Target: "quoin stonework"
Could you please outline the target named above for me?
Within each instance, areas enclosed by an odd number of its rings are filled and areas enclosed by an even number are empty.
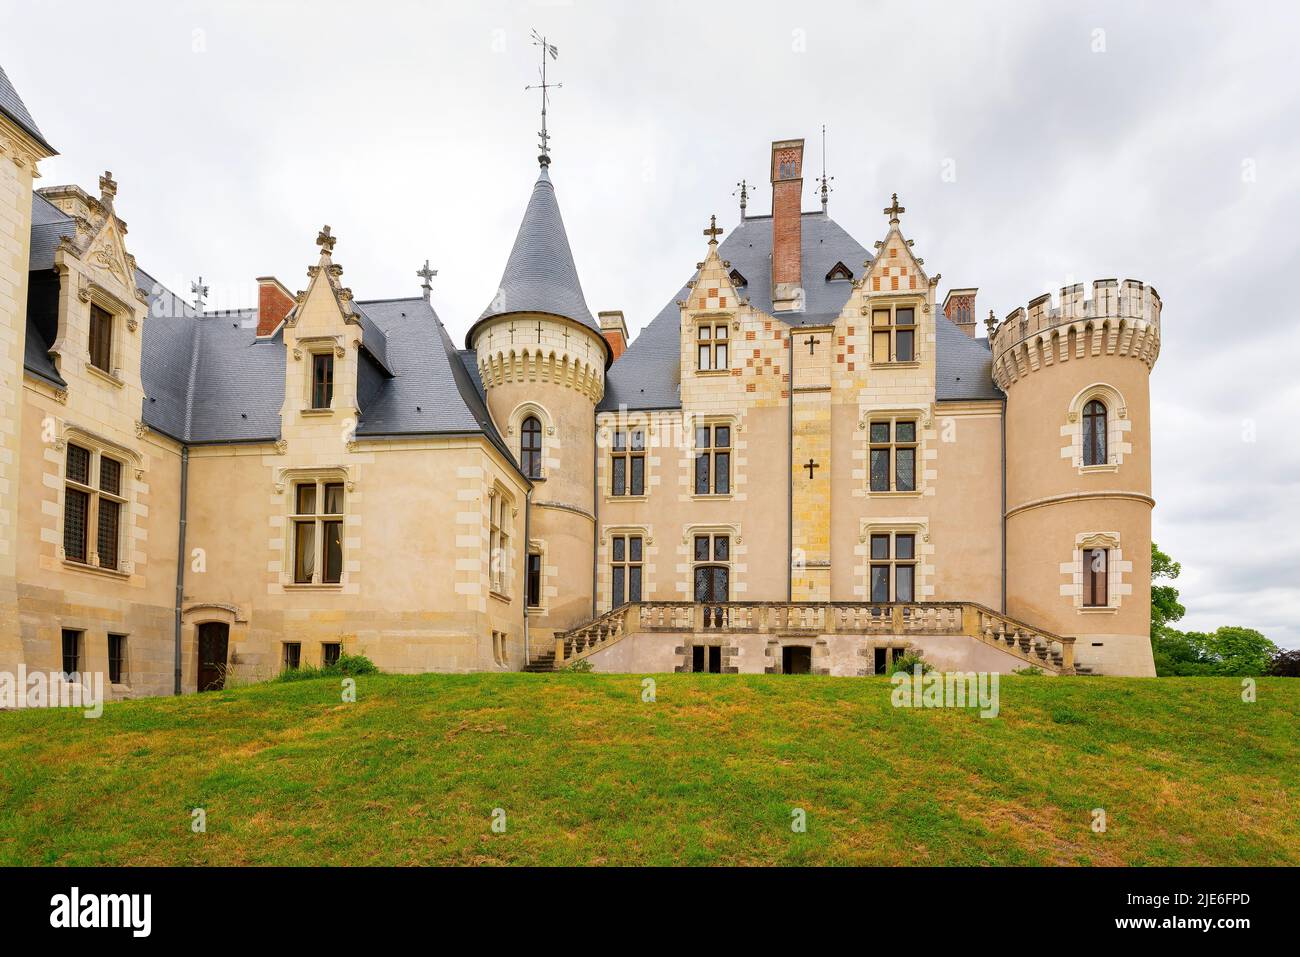
[[[206,309],[202,279],[178,295],[163,287],[133,258],[124,214],[132,187],[106,172],[95,187],[33,185],[52,149],[3,71],[0,78],[0,671],[104,672],[113,697],[209,690],[360,652],[392,672],[550,670],[584,659],[595,671],[875,674],[910,648],[943,670],[1150,675],[1150,373],[1159,351],[1161,299],[1140,281],[1104,279],[1037,297],[1000,320],[979,317],[975,285],[944,288],[906,233],[902,201],[888,197],[879,234],[862,244],[821,210],[802,210],[804,141],[780,139],[770,147],[771,215],[750,215],[746,186],[737,223],[706,212],[681,227],[699,242],[700,261],[682,264],[688,280],[632,340],[621,310],[592,311],[584,297],[545,152],[501,279],[462,341],[453,340],[435,309],[427,262],[420,294],[402,298],[357,297],[342,278],[346,241],[327,226],[303,238],[304,288],[264,275],[247,309]]]

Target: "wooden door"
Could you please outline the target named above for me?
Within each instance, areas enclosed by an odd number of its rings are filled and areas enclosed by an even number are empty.
[[[229,625],[219,622],[209,622],[198,625],[198,692],[223,689],[226,674]]]

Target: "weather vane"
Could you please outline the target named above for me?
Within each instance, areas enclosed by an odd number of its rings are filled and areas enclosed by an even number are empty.
[[[828,185],[829,181],[833,181],[834,177],[828,177],[826,171],[826,127],[824,123],[822,126],[822,174],[820,178],[821,185],[820,188],[821,202],[823,214],[827,212],[829,192],[833,191],[833,188]]]
[[[194,307],[197,313],[202,314],[205,303],[205,299],[209,291],[209,286],[204,284],[201,275],[197,281],[191,283],[191,291],[195,296]]]
[[[539,145],[541,152],[538,158],[540,165],[544,167],[550,165],[549,146],[549,135],[547,129],[547,108],[550,88],[562,88],[562,83],[549,84],[547,80],[547,57],[558,59],[558,48],[534,29],[532,33],[532,44],[541,48],[540,84],[525,86],[526,90],[540,89],[542,97],[540,141]]]

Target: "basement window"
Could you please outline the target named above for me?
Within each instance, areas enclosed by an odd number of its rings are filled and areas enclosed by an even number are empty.
[[[710,646],[696,645],[692,649],[692,671],[698,673],[721,673],[721,646]]]
[[[286,642],[283,644],[282,661],[282,671],[289,671],[298,670],[300,666],[301,654],[301,642]]]
[[[785,646],[782,650],[782,673],[787,674],[811,674],[811,648],[807,646]]]
[[[322,643],[322,665],[325,667],[330,667],[338,663],[341,653],[341,643]]]
[[[111,684],[122,684],[125,671],[126,655],[126,636],[121,634],[110,634],[107,636],[108,652],[109,680]]]

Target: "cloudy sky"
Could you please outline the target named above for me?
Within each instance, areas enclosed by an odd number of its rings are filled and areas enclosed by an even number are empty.
[[[140,264],[179,292],[201,272],[218,307],[252,304],[255,276],[271,274],[300,289],[320,225],[332,225],[346,280],[362,300],[419,293],[414,272],[427,256],[437,270],[434,305],[457,337],[491,299],[536,171],[536,51],[527,41],[534,26],[559,45],[551,118],[555,183],[591,309],[624,309],[634,334],[673,295],[701,257],[708,214],[734,225],[737,180],[755,182],[750,211],[769,212],[768,149],[773,138],[807,137],[806,169],[821,166],[820,125],[827,124],[832,215],[869,249],[887,225],[880,211],[894,190],[907,208],[902,227],[946,288],[979,286],[978,308],[1002,315],[1043,292],[1096,278],[1139,278],[1157,287],[1164,301],[1162,353],[1154,374],[1155,539],[1182,564],[1188,628],[1249,624],[1288,646],[1300,646],[1300,374],[1297,275],[1300,247],[1300,82],[1295,60],[1300,15],[1280,4],[1070,3],[515,3],[36,3],[1,0],[0,61],[60,156],[43,164],[43,186],[72,181],[92,190],[106,167],[119,181],[118,205]],[[804,208],[817,208],[810,176]]]

